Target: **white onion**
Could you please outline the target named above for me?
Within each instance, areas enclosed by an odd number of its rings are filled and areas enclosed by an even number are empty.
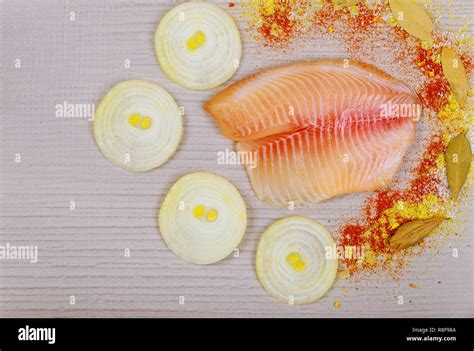
[[[138,80],[131,80],[119,83],[110,90],[101,102],[96,111],[93,122],[93,129],[96,142],[103,155],[116,165],[128,171],[137,172],[144,172],[158,167],[170,158],[178,147],[182,134],[182,117],[176,103],[169,93],[153,82]],[[136,127],[130,123],[133,116],[138,120]],[[146,121],[150,122],[148,128],[139,127]]]
[[[223,10],[220,6],[210,3],[193,1],[180,4],[171,9],[161,20],[155,34],[155,48],[158,61],[165,74],[174,82],[184,87],[195,90],[207,90],[223,84],[233,76],[239,65],[242,50],[239,31],[232,17]],[[198,33],[205,41],[200,44],[193,40]],[[190,39],[197,47],[191,51],[188,46]]]
[[[158,222],[161,234],[169,249],[184,260],[197,264],[210,264],[218,261],[226,257],[238,246],[246,230],[247,221],[246,206],[239,192],[226,178],[210,173],[198,172],[185,175],[172,186],[162,203],[158,218]],[[207,216],[216,210],[217,218],[209,221]],[[202,216],[196,216],[200,205],[204,211]]]
[[[338,265],[337,256],[326,257],[326,249],[333,249],[335,242],[330,232],[320,224],[308,218],[296,216],[281,219],[272,224],[263,234],[259,242],[256,257],[256,271],[260,282],[266,291],[280,302],[292,304],[302,304],[314,302],[323,296],[331,287],[335,279]]]

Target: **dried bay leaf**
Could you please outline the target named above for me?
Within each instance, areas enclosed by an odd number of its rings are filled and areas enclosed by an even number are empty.
[[[442,222],[448,218],[435,217],[434,218],[419,220],[415,220],[405,223],[398,228],[394,235],[390,238],[389,243],[392,248],[399,250],[405,249],[414,245],[420,242],[427,236]]]
[[[443,47],[442,52],[441,60],[442,64],[443,72],[449,83],[452,91],[456,99],[461,106],[465,106],[464,105],[466,101],[469,88],[469,84],[468,79],[463,62],[462,61],[459,56],[453,48]]]
[[[472,155],[470,143],[466,135],[468,131],[465,131],[458,135],[451,140],[448,145],[445,153],[446,171],[448,183],[453,199],[456,200],[466,180],[472,161]]]
[[[433,42],[433,37],[432,32],[435,27],[429,16],[423,8],[423,7],[418,4],[416,0],[389,0],[390,8],[395,19],[400,26],[411,35],[427,42]]]

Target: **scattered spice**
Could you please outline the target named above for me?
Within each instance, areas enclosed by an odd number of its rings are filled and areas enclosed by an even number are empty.
[[[414,61],[420,73],[428,78],[424,83],[419,93],[423,103],[427,107],[436,112],[439,112],[447,103],[451,92],[448,80],[444,77],[441,61],[441,47],[433,46],[429,48],[425,48],[422,46],[417,46],[415,50]]]
[[[326,28],[332,24],[336,24],[336,19],[339,17],[341,13],[346,13],[347,9],[336,8],[333,2],[327,0],[320,9],[314,13],[313,24],[316,29],[319,27],[324,27]]]
[[[339,6],[353,6],[360,2],[360,0],[333,0],[334,4],[335,4]]]
[[[438,112],[448,103],[448,99],[450,92],[449,84],[444,76],[440,77],[435,77],[435,79],[429,80],[423,85],[419,92],[421,98],[424,105],[434,111]]]
[[[258,0],[245,0],[241,3],[245,11],[243,16],[249,20],[250,28],[256,29],[259,34],[255,39],[264,38],[264,46],[283,47],[288,46],[295,35],[303,31],[303,24],[305,11],[311,3],[311,0],[268,0],[264,1]]]
[[[410,283],[409,286],[411,288],[417,288],[417,285],[412,283]]]
[[[446,166],[445,153],[447,145],[453,136],[463,132],[473,121],[472,104],[469,100],[464,107],[459,103],[443,69],[442,52],[444,47],[453,47],[458,54],[468,77],[474,65],[469,53],[474,43],[474,36],[467,35],[468,27],[454,33],[441,33],[435,30],[432,22],[425,9],[435,16],[441,10],[427,2],[413,10],[400,1],[382,1],[320,0],[316,2],[299,0],[276,0],[270,1],[244,0],[241,13],[247,18],[250,28],[257,32],[254,38],[261,41],[262,47],[281,48],[292,51],[295,38],[309,36],[338,40],[347,53],[347,57],[357,59],[391,68],[394,75],[415,87],[425,110],[427,118],[420,122],[431,130],[423,141],[423,153],[410,172],[411,176],[406,187],[394,185],[369,195],[359,216],[341,225],[338,231],[338,246],[357,246],[364,249],[363,259],[342,259],[341,276],[351,277],[359,273],[371,273],[380,269],[395,274],[404,266],[408,258],[428,248],[423,241],[416,246],[401,251],[390,246],[390,239],[403,224],[415,220],[424,220],[435,217],[458,217],[451,214],[456,207],[451,198],[446,179]],[[402,23],[397,10],[390,7],[394,3],[403,7],[404,21],[408,21],[409,25]],[[454,227],[454,219],[449,225]],[[466,93],[470,97],[473,91]]]
[[[372,271],[378,268],[395,273],[404,263],[405,256],[389,245],[388,240],[394,233],[397,228],[404,223],[417,219],[427,219],[435,216],[444,217],[444,198],[440,195],[442,179],[437,172],[439,159],[442,158],[446,145],[440,135],[434,135],[427,146],[421,159],[417,165],[412,171],[413,177],[407,189],[403,190],[391,189],[378,191],[374,194],[369,196],[363,208],[363,216],[344,225],[339,230],[339,245],[364,247],[365,254],[363,260],[345,259],[342,263],[350,275],[364,271]]]

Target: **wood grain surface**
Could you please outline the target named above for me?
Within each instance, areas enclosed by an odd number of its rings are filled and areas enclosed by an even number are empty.
[[[436,239],[436,249],[414,258],[404,270],[401,278],[395,279],[386,274],[379,274],[355,281],[339,279],[325,297],[312,305],[294,306],[277,303],[260,287],[254,271],[254,259],[257,242],[264,229],[277,218],[292,214],[305,215],[319,221],[333,231],[344,221],[357,215],[367,194],[352,194],[291,211],[270,209],[255,198],[243,167],[217,164],[217,152],[233,148],[233,143],[221,135],[201,106],[216,90],[193,93],[167,80],[156,61],[152,38],[159,20],[175,2],[160,0],[79,0],[75,1],[3,0],[1,4],[1,161],[1,245],[38,245],[38,263],[16,260],[0,260],[0,317],[400,317],[419,316],[474,317],[472,226],[472,196],[462,215],[465,219],[456,235]],[[55,106],[65,101],[76,104],[98,104],[106,92],[116,83],[127,79],[147,79],[159,83],[173,95],[179,105],[186,108],[184,137],[176,154],[163,167],[144,174],[128,173],[114,166],[101,155],[94,141],[90,122],[85,118],[59,118],[55,116]],[[167,190],[180,176],[193,171],[209,171],[225,176],[241,191],[248,206],[249,224],[246,236],[239,247],[240,255],[209,266],[194,266],[178,258],[167,249],[156,226],[156,214]],[[244,53],[240,68],[232,82],[259,68],[305,58],[344,57],[345,51],[341,45],[326,39],[315,40],[290,55],[257,45],[244,34]],[[474,3],[470,0],[457,0],[451,9],[460,20],[440,25],[453,29],[474,17]],[[402,181],[417,158],[426,132],[421,127],[419,139],[396,178]],[[245,25],[234,9],[232,13],[243,33]],[[397,67],[383,66],[387,70],[397,77]],[[342,301],[339,309],[332,307],[335,300]],[[453,248],[459,249],[459,257],[452,257]],[[404,305],[397,304],[400,294],[404,297]],[[75,210],[70,209],[71,200],[75,202]],[[71,12],[75,13],[75,21],[70,20]],[[416,284],[418,288],[409,288],[410,283]],[[15,162],[18,153],[22,162]],[[124,257],[128,248],[131,257]],[[21,60],[21,67],[14,66]]]

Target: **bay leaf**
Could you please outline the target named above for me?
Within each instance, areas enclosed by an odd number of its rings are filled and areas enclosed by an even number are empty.
[[[389,3],[392,14],[395,19],[400,26],[411,35],[429,43],[433,42],[433,37],[432,32],[435,27],[429,16],[423,8],[416,0],[389,0]]]
[[[467,137],[467,130],[452,139],[449,143],[445,152],[446,172],[448,183],[453,199],[456,200],[464,184],[471,166],[472,158],[472,153],[470,143]]]
[[[434,217],[429,219],[415,220],[402,224],[397,230],[393,236],[389,239],[389,243],[392,248],[399,250],[405,249],[415,245],[421,241],[427,236],[442,222],[448,218]]]
[[[449,83],[452,91],[455,97],[459,104],[463,107],[466,101],[469,88],[469,84],[468,79],[464,65],[462,61],[457,53],[454,49],[447,47],[443,47],[442,51],[441,60],[443,72]]]

